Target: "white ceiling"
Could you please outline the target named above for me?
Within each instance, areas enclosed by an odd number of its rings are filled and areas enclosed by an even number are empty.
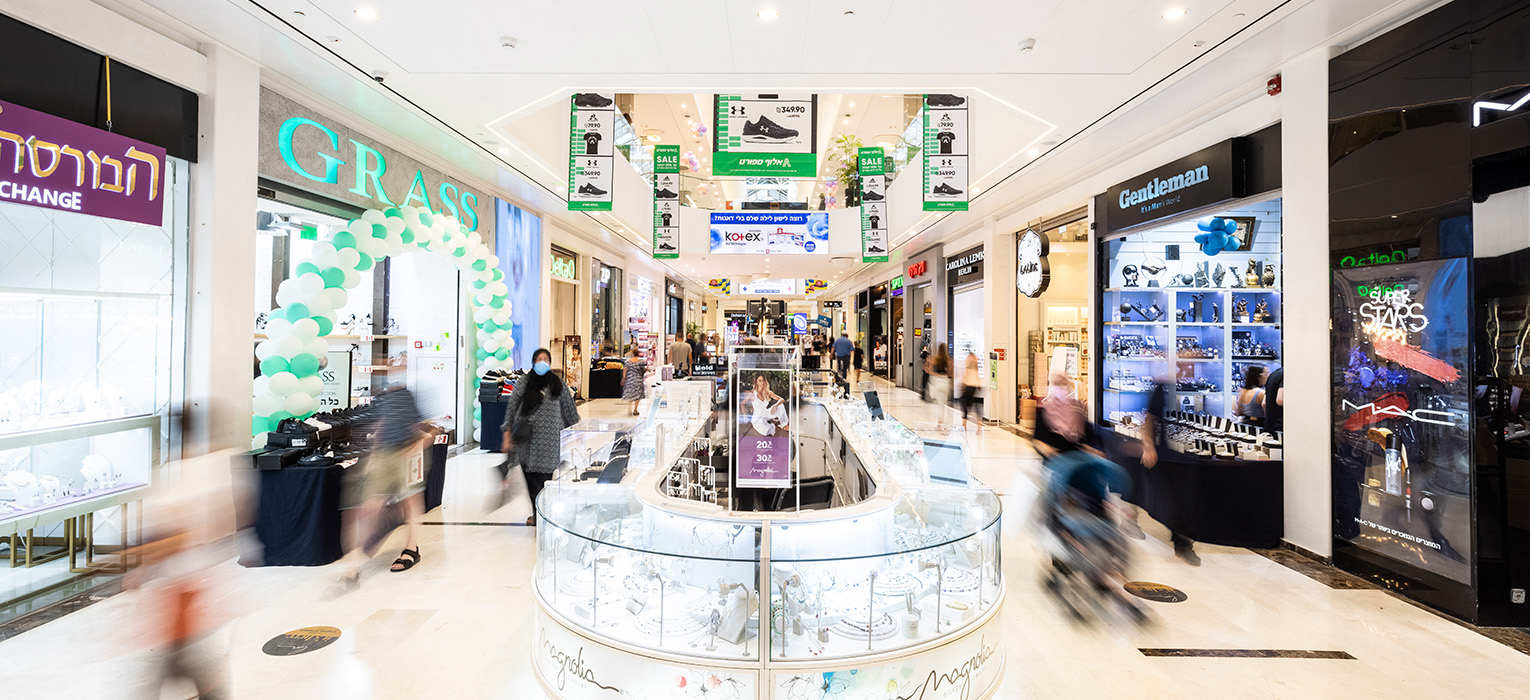
[[[972,96],[973,192],[980,195],[970,213],[893,222],[895,242],[915,251],[970,229],[982,217],[1012,211],[1094,171],[1110,159],[1256,85],[1295,55],[1377,27],[1433,2],[1429,0],[976,0],[939,3],[918,0],[431,0],[96,0],[135,17],[232,47],[262,64],[269,78],[315,95],[560,219],[571,229],[599,233],[591,217],[565,212],[557,190],[565,171],[566,96],[573,90],[649,94],[694,106],[713,92],[802,90],[873,103],[875,95],[953,92]],[[363,21],[353,10],[364,4],[379,11],[377,20]],[[1169,6],[1190,11],[1175,22],[1160,17]],[[364,76],[375,69],[390,73],[384,86]],[[768,5],[781,13],[768,23],[755,15]],[[799,275],[828,277],[829,270],[805,269]],[[1021,51],[1019,41],[1035,37],[1035,50]],[[503,36],[516,37],[516,49],[502,48]],[[645,230],[644,222],[628,221],[628,229]]]

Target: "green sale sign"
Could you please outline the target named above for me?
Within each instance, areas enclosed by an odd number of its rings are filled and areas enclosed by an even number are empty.
[[[680,184],[679,171],[680,151],[678,145],[655,145],[653,149],[654,167],[654,186],[653,257],[657,259],[674,259],[679,257]]]

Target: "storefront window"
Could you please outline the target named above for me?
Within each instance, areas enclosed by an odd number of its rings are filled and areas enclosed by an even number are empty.
[[[591,258],[591,293],[592,297],[591,348],[601,356],[616,355],[622,351],[618,344],[622,341],[621,326],[623,271]]]

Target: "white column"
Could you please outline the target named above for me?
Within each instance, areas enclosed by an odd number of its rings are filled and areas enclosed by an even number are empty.
[[[1011,231],[998,228],[996,219],[990,218],[985,222],[984,307],[987,314],[984,338],[989,352],[1001,352],[1005,358],[998,362],[998,390],[989,388],[985,405],[987,418],[1012,423],[1017,421],[1016,387],[1018,383],[1017,362],[1019,351],[1016,340],[1017,310],[1017,291],[1014,283],[1016,274],[1016,241]]]
[[[249,444],[252,406],[255,261],[254,225],[258,163],[259,65],[220,45],[205,45],[200,49],[207,58],[208,84],[213,88],[199,98],[198,162],[193,168],[188,261],[188,305],[186,383],[186,410],[192,421],[184,440],[188,455]]]
[[[1322,556],[1331,556],[1332,523],[1331,488],[1330,285],[1327,255],[1329,249],[1328,100],[1328,62],[1332,52],[1327,48],[1314,50],[1283,67],[1282,120],[1283,194],[1283,310],[1285,367],[1284,540]]]

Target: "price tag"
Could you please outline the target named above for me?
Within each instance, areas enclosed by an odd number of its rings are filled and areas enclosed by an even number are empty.
[[[375,342],[375,335],[371,334],[365,334],[360,336],[360,341],[366,343]]]
[[[357,367],[360,372],[369,374],[374,371],[374,366],[370,365],[359,365]]]
[[[433,444],[438,444],[443,445],[448,443],[448,434],[441,434],[436,436],[433,441]]]
[[[358,405],[369,405],[372,401],[372,396],[362,396],[356,398]]]

